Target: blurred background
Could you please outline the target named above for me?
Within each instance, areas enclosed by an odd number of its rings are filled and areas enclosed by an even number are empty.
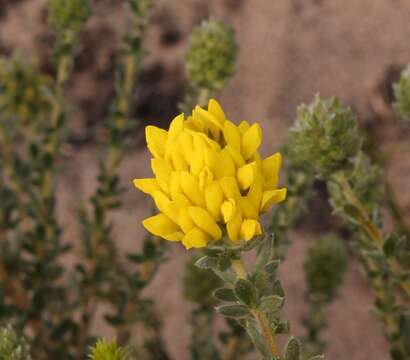
[[[145,147],[143,127],[148,124],[155,124],[165,128],[178,111],[187,83],[183,65],[188,37],[195,25],[212,16],[226,20],[234,27],[240,51],[236,74],[218,98],[229,118],[237,122],[244,120],[260,122],[264,130],[263,155],[270,154],[277,149],[294,120],[296,106],[303,102],[310,102],[314,95],[337,96],[357,114],[362,129],[389,160],[385,175],[394,190],[398,202],[410,225],[410,129],[393,114],[391,108],[392,92],[391,85],[410,58],[410,2],[406,0],[211,0],[156,0],[144,44],[147,53],[134,95],[136,128],[133,132],[134,144],[121,166],[121,180],[127,190],[123,197],[124,205],[115,215],[115,232],[123,248],[138,248],[144,235],[141,220],[150,214],[151,200],[132,188],[132,179],[150,176],[149,155]],[[94,14],[81,33],[82,50],[76,61],[75,73],[68,86],[69,99],[73,105],[69,139],[64,149],[67,160],[60,175],[58,195],[59,218],[65,232],[65,241],[76,244],[79,230],[73,225],[78,204],[91,195],[95,186],[98,155],[94,130],[106,115],[113,95],[113,69],[121,42],[124,9],[122,0],[94,0]],[[340,296],[328,309],[329,327],[324,336],[329,345],[326,354],[328,359],[345,359],[348,348],[349,359],[388,359],[388,346],[383,337],[381,324],[369,310],[372,297],[358,265],[352,260]],[[301,320],[306,310],[303,294],[303,254],[319,233],[342,226],[332,214],[326,199],[325,188],[319,180],[315,186],[317,194],[310,202],[308,211],[292,234],[293,243],[287,260],[281,268],[281,279],[287,294],[284,317],[291,320],[294,335],[304,335]],[[46,0],[0,0],[0,55],[6,55],[16,52],[38,56],[43,72],[51,74],[50,50],[53,39],[46,22]],[[188,255],[182,247],[172,245],[168,254],[169,260],[163,264],[148,292],[157,298],[160,312],[165,313],[164,336],[168,348],[174,359],[188,359],[190,305],[182,296],[181,276]],[[97,323],[99,335],[111,336],[109,330]]]

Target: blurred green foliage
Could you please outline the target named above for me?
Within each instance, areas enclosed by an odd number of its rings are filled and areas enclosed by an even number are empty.
[[[406,122],[410,123],[410,65],[407,65],[402,72],[399,80],[397,83],[393,84],[393,88],[395,97],[395,101],[392,105],[397,112]]]

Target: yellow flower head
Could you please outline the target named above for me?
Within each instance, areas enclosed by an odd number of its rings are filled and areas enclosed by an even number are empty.
[[[155,177],[146,179],[134,179],[134,185],[143,192],[151,195],[160,213],[144,220],[143,225],[151,233],[170,241],[181,241],[187,249],[205,247],[209,242],[221,239],[225,235],[234,243],[243,240],[247,241],[262,233],[262,228],[258,220],[260,213],[266,212],[273,204],[283,201],[286,196],[286,188],[277,189],[279,172],[281,165],[281,155],[276,153],[262,160],[258,152],[262,139],[262,132],[260,124],[243,121],[237,126],[225,117],[223,110],[215,100],[210,99],[207,110],[197,106],[186,120],[182,114],[173,119],[168,131],[152,126],[146,126],[147,146],[153,156],[151,166]]]

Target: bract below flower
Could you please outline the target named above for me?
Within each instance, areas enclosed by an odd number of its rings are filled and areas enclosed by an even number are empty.
[[[205,247],[212,241],[218,240],[225,236],[234,243],[243,240],[247,241],[262,233],[262,227],[259,221],[260,214],[269,210],[272,205],[283,201],[286,197],[286,188],[278,188],[279,172],[282,160],[280,154],[276,153],[264,159],[259,156],[258,149],[262,141],[262,131],[259,124],[242,121],[238,126],[228,120],[218,102],[211,99],[206,110],[197,106],[186,120],[182,114],[173,119],[168,131],[152,126],[146,126],[146,136],[147,146],[152,155],[151,166],[155,177],[146,179],[134,179],[134,186],[152,197],[160,213],[144,220],[143,225],[151,233],[170,241],[181,242],[187,249]]]

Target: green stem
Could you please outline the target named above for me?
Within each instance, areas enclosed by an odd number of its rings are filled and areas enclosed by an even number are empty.
[[[263,311],[257,308],[251,311],[254,317],[257,322],[262,335],[264,338],[270,352],[273,357],[277,357],[282,356],[278,346],[274,335],[271,329],[268,319]],[[248,277],[246,269],[241,259],[232,261],[232,266],[238,277],[238,278],[245,279]]]
[[[202,107],[202,106],[206,106],[210,96],[210,92],[209,90],[205,88],[201,88],[199,91],[198,97],[197,100],[197,104]]]
[[[355,207],[359,214],[359,221],[362,227],[367,233],[374,244],[381,253],[383,253],[383,244],[384,242],[382,233],[372,221],[364,207],[360,201],[355,195],[351,187],[344,174],[340,173],[333,176],[341,188],[345,197],[351,205]],[[390,268],[391,273],[397,278],[401,278],[405,272],[405,271],[396,259],[388,258],[386,260]],[[400,287],[404,290],[405,294],[410,298],[410,280],[403,280],[398,282]]]

